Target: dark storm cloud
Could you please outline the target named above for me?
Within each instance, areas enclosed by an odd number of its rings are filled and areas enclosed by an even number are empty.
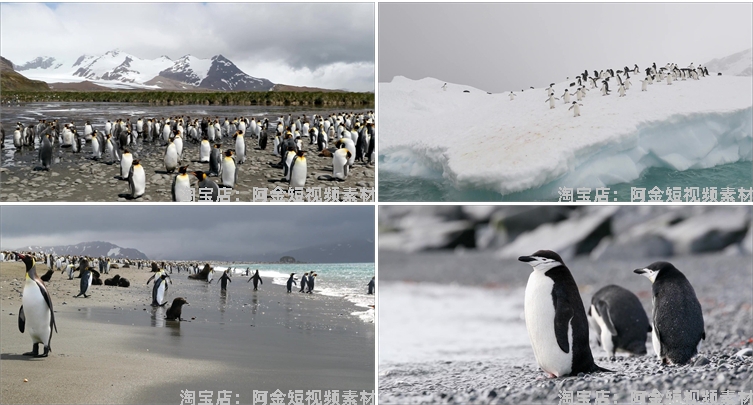
[[[554,81],[562,81],[588,69],[618,69],[635,64],[643,67],[653,62],[663,65],[670,61],[685,66],[693,62],[697,65],[750,48],[753,34],[751,3],[722,4],[640,3],[627,4],[517,3],[492,3],[476,4],[428,3],[414,4],[380,3],[379,8],[379,82],[389,82],[396,75],[417,79],[432,77],[445,81],[473,86],[488,91],[519,90],[530,86],[543,87]]]
[[[205,255],[251,256],[257,254],[282,252],[307,247],[340,242],[356,238],[374,240],[374,207],[368,206],[292,206],[270,207],[248,206],[144,206],[94,206],[6,206],[0,207],[0,238],[3,250],[31,245],[49,246],[74,244],[92,241],[106,241],[120,246],[139,249],[151,258],[175,258],[198,259]]]

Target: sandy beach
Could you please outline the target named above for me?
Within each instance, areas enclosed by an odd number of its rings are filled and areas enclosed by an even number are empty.
[[[662,367],[653,353],[650,337],[647,341],[647,355],[635,357],[620,354],[614,362],[592,341],[591,349],[596,363],[615,372],[551,379],[547,379],[536,363],[528,338],[523,317],[523,292],[531,269],[518,261],[498,259],[493,252],[429,252],[408,254],[381,250],[380,255],[380,301],[379,404],[436,403],[493,403],[504,404],[559,403],[559,390],[588,391],[607,390],[609,403],[630,403],[632,392],[658,390],[662,395],[671,390],[714,390],[720,395],[725,389],[736,392],[753,390],[753,359],[750,355],[734,356],[742,350],[753,347],[753,301],[751,283],[753,272],[750,256],[715,254],[674,257],[668,259],[685,274],[692,283],[703,309],[706,334],[698,356],[687,365]],[[651,314],[651,285],[645,278],[633,274],[631,270],[655,261],[649,258],[593,261],[577,257],[567,263],[578,284],[584,303],[589,303],[593,294],[604,285],[617,284],[631,290],[639,297],[647,313]]]
[[[245,278],[236,276],[222,295],[218,285],[187,279],[187,275],[174,273],[166,297],[168,302],[181,295],[191,304],[183,307],[184,322],[164,321],[165,308],[150,308],[151,286],[144,285],[151,273],[128,268],[113,270],[102,278],[118,274],[131,280],[131,287],[92,286],[91,298],[74,298],[80,279],[69,280],[58,271],[47,284],[54,306],[58,329],[51,339],[52,352],[48,358],[35,359],[20,355],[32,349],[30,336],[18,332],[17,318],[23,284],[24,268],[22,263],[0,262],[0,327],[2,331],[0,389],[3,403],[179,403],[181,390],[210,390],[216,402],[220,390],[232,391],[231,397],[240,404],[251,403],[254,389],[271,392],[278,389],[287,395],[289,390],[374,390],[374,324],[366,324],[351,314],[352,305],[339,298],[313,294],[286,294],[284,286],[266,283],[255,293]],[[37,263],[38,273],[43,274],[47,266]]]
[[[13,151],[12,136],[15,122],[36,123],[36,119],[29,116],[28,107],[14,107],[2,112],[6,136],[0,171],[0,201],[67,201],[78,202],[101,201],[127,201],[128,182],[120,179],[120,163],[108,164],[104,160],[92,161],[90,144],[83,148],[82,153],[75,154],[56,146],[53,151],[53,163],[50,172],[34,170],[39,165],[38,150],[32,150],[27,147],[20,151]],[[272,167],[282,159],[273,153],[274,126],[270,123],[268,143],[265,150],[261,150],[257,140],[249,134],[245,135],[246,151],[246,162],[240,165],[236,184],[230,196],[230,201],[252,201],[254,188],[268,188],[268,200],[272,199],[270,192],[279,185],[286,192],[290,184],[278,181],[283,178],[283,168]],[[40,111],[47,117],[76,122],[82,132],[84,120],[90,119],[97,130],[103,132],[103,121],[115,117],[131,117],[131,111],[150,118],[156,114],[189,114],[198,118],[202,114],[227,114],[231,117],[244,115],[243,109],[226,107],[215,110],[193,106],[168,107],[118,106],[102,106],[102,104],[79,103],[70,110]],[[343,188],[356,188],[359,202],[361,188],[374,188],[374,166],[359,162],[353,165],[347,179],[343,181],[318,179],[332,174],[332,158],[320,156],[316,144],[310,144],[308,137],[302,138],[307,164],[306,188],[321,187],[322,199],[326,188],[338,187],[342,198]],[[135,159],[139,159],[146,172],[146,191],[144,196],[133,201],[171,202],[171,190],[173,179],[177,173],[167,175],[164,164],[165,149],[160,142],[144,143],[139,140],[137,146],[129,148]],[[188,171],[209,171],[209,163],[199,163],[199,144],[184,140],[182,165],[188,165]],[[282,113],[254,113],[256,119],[268,118],[273,124]],[[233,137],[226,137],[222,143],[222,150],[235,149]],[[292,115],[317,113],[326,117],[335,111],[307,111],[292,112]],[[197,179],[190,175],[192,184],[196,187]],[[221,178],[211,177],[216,183],[221,184]],[[290,109],[283,111],[286,117]],[[329,146],[334,147],[334,141]]]

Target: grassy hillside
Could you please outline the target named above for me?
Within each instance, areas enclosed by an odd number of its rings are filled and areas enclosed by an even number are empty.
[[[49,89],[48,85],[42,81],[31,80],[14,71],[12,62],[0,56],[0,93],[3,93],[3,100],[5,97],[5,93],[9,91],[45,91]]]

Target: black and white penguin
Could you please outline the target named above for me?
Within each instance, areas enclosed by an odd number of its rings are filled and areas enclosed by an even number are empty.
[[[140,165],[140,160],[136,159],[137,160],[133,160],[127,179],[129,184],[129,193],[131,199],[136,199],[144,195],[145,191],[145,186],[146,176],[145,171],[142,165]]]
[[[220,174],[223,187],[228,187],[233,188],[237,181],[237,172],[238,172],[236,163],[232,150],[228,149],[225,153],[221,163]]]
[[[172,201],[177,202],[188,202],[192,201],[192,188],[189,177],[186,171],[188,166],[183,166],[179,168],[179,173],[174,179],[171,190],[172,190]]]
[[[529,264],[533,269],[528,281],[525,292],[525,313],[526,325],[537,362],[542,369],[552,377],[570,376],[585,373],[609,371],[595,365],[589,345],[588,323],[577,285],[570,271],[557,253],[547,250],[541,250],[529,256],[521,256],[518,260]]]
[[[303,150],[299,150],[296,155],[292,160],[290,167],[290,174],[289,179],[291,187],[304,187],[306,182],[307,174],[307,162]]]
[[[228,269],[223,272],[221,278],[220,276],[219,282],[221,285],[221,291],[225,291],[227,288],[227,284],[228,282],[232,282],[231,278],[228,276],[229,270],[230,269]]]
[[[318,275],[315,273],[314,273],[310,275],[307,280],[307,293],[312,294],[313,290],[315,286],[315,279]]]
[[[128,149],[125,149],[122,154],[120,158],[120,164],[121,162],[120,168],[121,180],[125,180],[128,178],[131,166],[133,162],[133,156]]]
[[[299,292],[304,292],[307,285],[308,277],[309,272],[305,272],[307,273],[304,273],[301,279],[301,285],[300,283],[301,288],[300,288]]]
[[[42,165],[42,169],[49,171],[52,163],[52,157],[53,153],[52,140],[49,134],[46,134],[42,139],[42,143],[39,150],[39,159]]]
[[[94,270],[90,267],[86,267],[86,269],[81,271],[80,292],[74,297],[78,297],[82,295],[86,298],[90,298],[87,295],[91,287],[94,278],[99,278],[99,273]]]
[[[181,318],[182,308],[183,305],[191,305],[182,297],[178,297],[173,300],[171,305],[166,312],[166,320],[175,320],[182,321],[185,320]]]
[[[662,363],[685,364],[698,352],[701,340],[705,340],[705,333],[702,309],[692,286],[683,273],[678,270],[670,263],[661,261],[653,263],[645,268],[633,270],[637,274],[645,275],[652,283],[653,319],[652,343],[657,356]]]
[[[295,284],[296,284],[296,282],[294,278],[295,273],[291,273],[289,278],[287,281],[287,291],[289,294],[292,290],[292,285]]]
[[[197,199],[200,201],[207,201],[202,199],[202,194],[210,197],[211,201],[217,201],[219,193],[219,186],[212,180],[207,177],[207,174],[201,171],[195,171],[191,173],[199,180],[198,183],[199,193]]]
[[[209,168],[208,176],[219,176],[221,169],[222,152],[221,151],[221,143],[216,143],[210,153]]]
[[[164,272],[155,278],[152,294],[152,301],[151,306],[155,307],[158,306],[163,306],[167,303],[164,301],[166,290],[167,292],[168,286],[165,280],[170,277]]]
[[[254,291],[258,290],[258,285],[259,283],[263,284],[263,280],[261,278],[259,274],[259,270],[257,269],[255,273],[247,282],[249,282],[253,280],[254,290]]]
[[[53,328],[57,332],[52,302],[44,284],[36,273],[35,260],[32,256],[16,254],[19,259],[24,262],[26,269],[26,273],[24,285],[22,293],[22,305],[19,310],[18,319],[19,332],[24,333],[28,322],[29,331],[33,344],[33,348],[32,352],[23,353],[26,355],[32,355],[36,357],[47,357],[50,350],[50,344]],[[40,356],[38,344],[42,344],[44,348],[44,352]]]
[[[375,275],[370,281],[367,286],[368,287],[368,291],[367,293],[368,295],[372,295],[374,294],[375,282]]]
[[[164,159],[165,168],[167,173],[171,173],[179,167],[179,154],[175,142],[171,140],[168,145],[165,152]]]
[[[645,312],[637,296],[628,290],[616,285],[608,285],[597,291],[592,298],[590,306],[587,313],[590,326],[596,333],[599,343],[610,357],[614,358],[617,351],[623,351],[638,355],[645,355],[647,334],[652,330]]]

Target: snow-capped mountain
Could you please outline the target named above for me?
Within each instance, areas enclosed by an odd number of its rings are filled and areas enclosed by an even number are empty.
[[[753,48],[733,54],[723,58],[715,59],[703,65],[711,72],[720,72],[725,75],[744,76],[753,76]]]
[[[28,62],[21,66],[14,65],[14,69],[17,71],[21,71],[33,69],[48,69],[50,68],[55,69],[61,67],[62,63],[56,61],[56,59],[52,57],[48,57],[38,57],[33,60]]]
[[[30,251],[44,253],[48,254],[52,253],[56,255],[84,255],[92,257],[107,257],[119,259],[119,258],[140,259],[148,260],[148,257],[142,252],[136,249],[128,248],[123,248],[108,242],[98,241],[92,242],[85,242],[74,245],[54,246],[43,247],[39,246],[25,246],[15,250],[24,251]]]
[[[200,87],[218,90],[223,90],[230,91],[234,90],[253,91],[266,91],[271,90],[274,85],[270,80],[251,77],[243,72],[229,60],[220,54],[211,59],[212,63],[206,76],[201,82]]]
[[[233,90],[269,91],[274,85],[270,80],[252,77],[243,72],[231,61],[219,54],[209,59],[202,59],[188,54],[174,61],[165,55],[155,59],[143,59],[119,50],[111,50],[100,56],[82,55],[74,61],[50,57],[39,57],[15,68],[29,78],[49,82],[62,82],[67,83],[87,80],[103,86],[114,88],[159,88],[160,80],[153,80],[159,76],[198,88],[228,91]]]

